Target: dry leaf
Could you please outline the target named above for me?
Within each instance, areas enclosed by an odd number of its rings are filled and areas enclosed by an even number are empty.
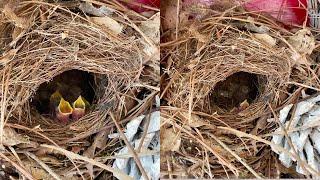
[[[25,29],[27,29],[28,28],[30,24],[30,20],[28,20],[24,18],[18,17],[15,13],[11,4],[6,4],[3,9],[2,11],[5,15],[7,19],[15,24],[15,26]]]
[[[98,24],[105,27],[110,30],[115,34],[117,35],[121,33],[124,27],[119,23],[113,19],[109,17],[105,16],[106,17],[91,17],[90,20],[97,24]]]
[[[79,146],[72,146],[71,151],[77,154],[79,154],[81,150],[84,150],[84,148]]]
[[[0,65],[4,66],[5,65],[11,61],[14,57],[18,50],[16,49],[11,49],[11,50],[5,53],[4,53],[2,57],[0,57]]]
[[[38,157],[40,160],[47,164],[49,164],[54,166],[58,166],[63,165],[63,162],[62,162],[56,158],[52,156],[49,156],[45,155],[47,156],[42,156]]]
[[[181,136],[174,132],[173,128],[163,129],[165,128],[161,129],[160,134],[161,147],[161,151],[165,152],[170,151],[178,151],[180,147],[181,141]]]
[[[270,46],[275,46],[277,41],[274,38],[267,34],[256,33],[252,35],[254,36],[254,37],[259,40],[264,41],[262,42]]]
[[[203,43],[207,43],[210,39],[209,37],[205,35],[200,33],[197,27],[197,24],[192,24],[189,29],[189,31],[194,37],[195,38],[200,42]]]
[[[53,180],[54,178],[48,173],[43,169],[36,164],[35,162],[27,161],[23,161],[23,163],[27,171],[31,173],[32,176],[36,179],[40,179]]]
[[[24,138],[20,135],[13,129],[8,127],[5,127],[3,130],[3,144],[7,146],[12,146],[23,143],[28,143],[29,141],[25,138]]]
[[[65,32],[61,33],[61,38],[64,39],[68,37],[69,35],[69,33],[68,32]]]
[[[24,32],[24,29],[23,29],[19,27],[15,27],[13,32],[12,35],[12,39],[14,40],[18,37],[19,37],[22,32]]]
[[[247,100],[248,99],[245,100],[241,103],[240,104],[239,110],[241,111],[247,109],[250,105]]]
[[[43,147],[39,147],[37,152],[36,153],[37,156],[43,156],[49,154],[61,155],[60,151],[55,150],[50,148]]]
[[[101,6],[98,8],[92,5],[93,4],[88,2],[84,2],[80,4],[79,8],[86,13],[101,17],[106,16],[113,14],[113,13],[115,10],[108,7],[102,6]]]
[[[191,115],[190,120],[189,118],[189,114],[186,112],[181,112],[182,118],[187,121],[189,126],[194,127],[198,127],[206,125],[206,124],[198,115],[192,114]]]
[[[142,43],[144,47],[143,51],[150,57],[151,57],[156,60],[159,59],[160,55],[159,48],[156,46],[152,46],[148,43],[143,40],[143,41],[140,42]]]
[[[270,28],[263,25],[259,26],[258,26],[254,23],[253,22],[255,21],[254,18],[249,16],[247,19],[248,21],[252,21],[250,23],[246,23],[244,27],[250,31],[252,31],[258,33],[264,34],[270,31]]]
[[[160,41],[160,13],[157,13],[148,20],[141,23],[140,28],[145,35],[154,41],[154,43],[158,44]]]
[[[297,31],[294,35],[289,38],[288,41],[295,50],[302,55],[311,54],[312,52],[315,48],[315,39],[310,30],[306,29],[302,29],[302,30]]]

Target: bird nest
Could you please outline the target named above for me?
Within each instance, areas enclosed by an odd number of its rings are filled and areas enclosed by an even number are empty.
[[[284,101],[283,95],[287,92],[285,83],[289,81],[293,65],[287,44],[284,37],[292,34],[278,26],[271,20],[262,16],[258,17],[254,14],[233,12],[224,12],[224,17],[220,14],[214,14],[200,21],[193,22],[184,26],[179,26],[179,31],[171,30],[176,37],[163,35],[164,42],[162,46],[162,64],[164,64],[163,79],[171,79],[162,85],[164,101],[168,106],[164,106],[162,111],[163,121],[162,131],[171,131],[162,135],[162,152],[172,152],[163,154],[162,172],[166,176],[215,178],[228,176],[245,177],[254,177],[268,176],[272,170],[269,163],[275,161],[270,155],[270,149],[263,143],[257,143],[251,139],[243,139],[238,137],[226,130],[217,128],[221,126],[256,135],[270,132],[274,125],[266,123],[266,115],[270,114],[270,107],[276,107]],[[171,142],[163,142],[172,133]],[[171,147],[178,147],[173,149],[166,148],[167,143]],[[261,121],[265,123],[261,128]]]
[[[63,150],[58,151],[45,147],[38,147],[42,144],[50,144],[81,154],[85,153],[87,157],[99,157],[110,154],[118,147],[122,146],[121,142],[117,139],[110,140],[101,147],[96,143],[104,142],[108,133],[113,131],[115,127],[110,115],[117,121],[138,109],[132,110],[139,88],[132,86],[138,81],[146,55],[144,54],[141,34],[130,18],[141,20],[141,17],[134,13],[127,15],[122,14],[126,9],[113,1],[101,4],[111,7],[114,11],[112,17],[118,21],[107,19],[114,25],[106,28],[106,24],[100,23],[75,7],[68,7],[68,2],[64,5],[51,4],[40,1],[34,1],[4,5],[0,17],[0,33],[3,40],[0,44],[0,50],[2,54],[0,71],[2,88],[1,93],[1,129],[12,128],[0,132],[13,140],[15,135],[17,142],[11,144],[16,152],[25,151],[31,157],[30,153],[36,154],[34,160],[38,161],[45,156],[51,157],[51,163],[48,171],[51,176],[57,177],[52,170],[68,177],[80,175],[86,179],[94,174],[99,175],[102,170],[92,169],[87,173],[80,172],[82,168],[75,164],[70,155],[64,156]],[[67,91],[75,92],[72,82],[76,81],[82,84],[75,88],[82,89],[83,96],[90,102],[90,107],[87,113],[77,121],[72,121],[65,124],[56,120],[44,112],[48,112],[48,99],[61,79],[60,85]],[[15,168],[27,177],[30,177],[28,172],[35,170],[36,164],[27,165],[23,163],[19,165],[29,170],[20,169],[18,164]],[[116,21],[127,25],[125,31],[116,33],[113,28]],[[99,167],[111,171],[109,166],[100,164],[109,160],[99,160]],[[92,135],[99,133],[99,138],[95,140],[91,147]],[[43,102],[42,96],[47,96]],[[12,132],[11,137],[6,132]],[[16,134],[12,129],[16,129]],[[0,139],[5,143],[5,139]],[[99,151],[95,148],[99,146]]]

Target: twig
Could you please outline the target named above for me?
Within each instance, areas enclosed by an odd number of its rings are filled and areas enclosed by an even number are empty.
[[[4,143],[3,142],[3,131],[5,124],[5,115],[7,106],[6,102],[7,100],[7,96],[9,88],[9,82],[11,70],[11,66],[9,66],[9,71],[10,72],[6,73],[7,68],[4,69],[2,77],[2,82],[1,99],[1,105],[0,128],[0,144]]]
[[[25,151],[27,152],[23,152],[34,160],[41,166],[42,166],[44,170],[45,170],[54,178],[58,180],[61,180],[60,176],[56,174],[53,170],[39,159],[33,154],[29,152]]]
[[[21,166],[17,164],[13,161],[0,152],[0,156],[10,163],[20,172],[28,179],[33,180],[35,179],[31,174],[22,167]]]
[[[233,151],[224,143],[217,138],[217,137],[212,134],[209,135],[216,141],[225,149],[231,154],[242,164],[257,178],[262,179],[262,177],[256,172],[245,162]]]
[[[133,178],[125,174],[119,170],[106,165],[102,163],[98,162],[93,159],[83,156],[77,154],[66,150],[59,147],[54,146],[50,145],[42,144],[41,147],[43,147],[55,150],[60,152],[72,159],[78,159],[86,162],[99,167],[108,171],[114,174],[114,176],[120,179],[122,179],[121,178],[130,180]]]
[[[239,173],[237,168],[230,162],[223,157],[217,152],[209,145],[196,137],[190,132],[184,128],[177,125],[175,127],[184,132],[194,139],[204,147],[208,149],[218,160],[221,164],[221,165],[226,166],[235,174],[233,175],[239,176]]]
[[[152,106],[150,106],[150,109],[148,114],[146,118],[146,122],[147,121],[144,128],[144,131],[140,139],[141,139],[141,140],[137,149],[138,152],[141,152],[141,149],[145,138],[148,132],[149,124],[150,126],[151,116],[151,110]]]
[[[139,159],[137,154],[130,143],[127,139],[125,135],[121,129],[121,128],[118,123],[114,117],[113,113],[110,112],[110,116],[113,121],[115,124],[117,128],[120,135],[124,141],[126,145],[131,152],[136,163],[144,179],[148,180],[149,179],[140,161],[140,159]]]
[[[176,37],[176,41],[178,39],[179,27],[179,21],[180,17],[179,19],[180,11],[180,0],[177,0],[177,7],[176,12],[177,10],[176,15],[176,25],[175,23],[176,27],[176,31],[175,35]]]
[[[234,134],[241,137],[245,137],[250,138],[255,140],[266,144],[270,146],[272,146],[278,150],[278,151],[287,153],[288,154],[294,158],[296,159],[300,158],[295,154],[290,152],[286,149],[282,147],[267,140],[261,138],[257,136],[245,133],[232,128],[224,127],[218,127],[216,128],[232,132]],[[311,167],[303,161],[302,160],[302,164],[319,176],[320,176],[320,173],[316,171]]]

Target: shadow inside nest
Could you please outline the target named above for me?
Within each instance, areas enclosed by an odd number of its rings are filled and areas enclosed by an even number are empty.
[[[242,106],[250,104],[256,100],[261,92],[263,92],[264,86],[260,80],[266,78],[260,75],[244,72],[238,72],[233,74],[228,77],[223,81],[218,82],[208,95],[210,103],[209,106],[213,108],[218,108],[223,109],[229,111],[234,111],[241,110]]]
[[[95,83],[93,74],[84,71],[76,70],[70,70],[62,73],[53,78],[50,82],[44,83],[41,84],[38,89],[34,96],[31,100],[32,109],[36,109],[40,114],[45,116],[50,114],[51,109],[50,104],[50,98],[56,91],[60,92],[63,98],[67,101],[71,103],[76,101],[79,96],[81,96],[87,100],[91,104],[93,103],[95,95],[96,84]]]

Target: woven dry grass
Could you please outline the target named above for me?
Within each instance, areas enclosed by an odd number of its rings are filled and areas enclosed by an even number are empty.
[[[94,23],[91,19],[81,12],[76,12],[74,7],[68,6],[68,2],[64,4],[52,4],[41,1],[27,1],[3,6],[0,16],[0,36],[3,40],[0,44],[2,56],[0,64],[1,84],[1,137],[5,133],[4,128],[10,127],[16,130],[15,136],[9,138],[16,138],[17,142],[13,147],[4,148],[0,155],[10,159],[11,164],[15,166],[16,170],[29,178],[38,168],[40,176],[47,173],[49,179],[63,177],[87,179],[91,177],[96,177],[104,170],[115,172],[111,167],[103,164],[110,164],[115,157],[111,156],[116,149],[125,145],[119,139],[107,140],[106,135],[115,130],[115,125],[110,117],[110,113],[121,123],[127,121],[131,118],[139,115],[151,106],[157,88],[152,88],[151,80],[149,86],[139,79],[145,66],[150,68],[149,76],[156,75],[156,71],[150,71],[158,65],[155,59],[151,59],[142,51],[145,46],[142,42],[152,43],[132,21],[143,21],[147,19],[133,12],[129,12],[124,6],[116,1],[105,3],[95,1],[98,4],[115,9],[113,18],[125,25],[126,29],[124,33],[117,34],[99,24]],[[79,120],[66,125],[61,124],[39,114],[30,102],[40,85],[48,82],[61,73],[73,69],[81,70],[93,74],[96,88],[94,104],[92,110]],[[138,91],[146,92],[143,99],[137,100]],[[72,153],[85,154],[85,158]],[[49,149],[45,144],[55,145]],[[18,141],[19,138],[23,138],[24,142]],[[96,137],[91,135],[99,133]],[[93,168],[92,164],[99,167]],[[66,152],[62,149],[71,150]],[[120,178],[122,173],[118,173]],[[10,153],[18,153],[14,155]]]
[[[264,140],[270,140],[270,134],[277,125],[273,122],[267,122],[267,118],[272,116],[272,109],[276,110],[285,103],[293,101],[301,91],[300,84],[304,89],[312,86],[314,90],[320,86],[315,74],[316,70],[304,65],[297,65],[291,58],[292,51],[285,39],[293,34],[272,20],[263,16],[232,9],[222,13],[212,12],[208,17],[198,21],[194,21],[165,33],[162,37],[164,41],[161,46],[162,58],[161,62],[164,67],[162,79],[168,79],[167,83],[162,84],[162,96],[165,102],[161,112],[162,119],[161,130],[170,129],[172,133],[170,142],[165,142],[175,148],[171,149],[163,147],[161,156],[162,160],[161,168],[163,177],[190,177],[212,178],[235,177],[239,178],[257,177],[278,177],[284,169],[272,153],[269,146]],[[210,96],[215,93],[216,85],[237,72],[245,72],[257,75],[258,79],[258,95],[246,108],[239,111],[231,111],[218,107],[210,100]],[[268,33],[277,43],[273,46],[262,39],[257,38],[256,33],[250,26],[259,27],[270,29],[264,33]]]

